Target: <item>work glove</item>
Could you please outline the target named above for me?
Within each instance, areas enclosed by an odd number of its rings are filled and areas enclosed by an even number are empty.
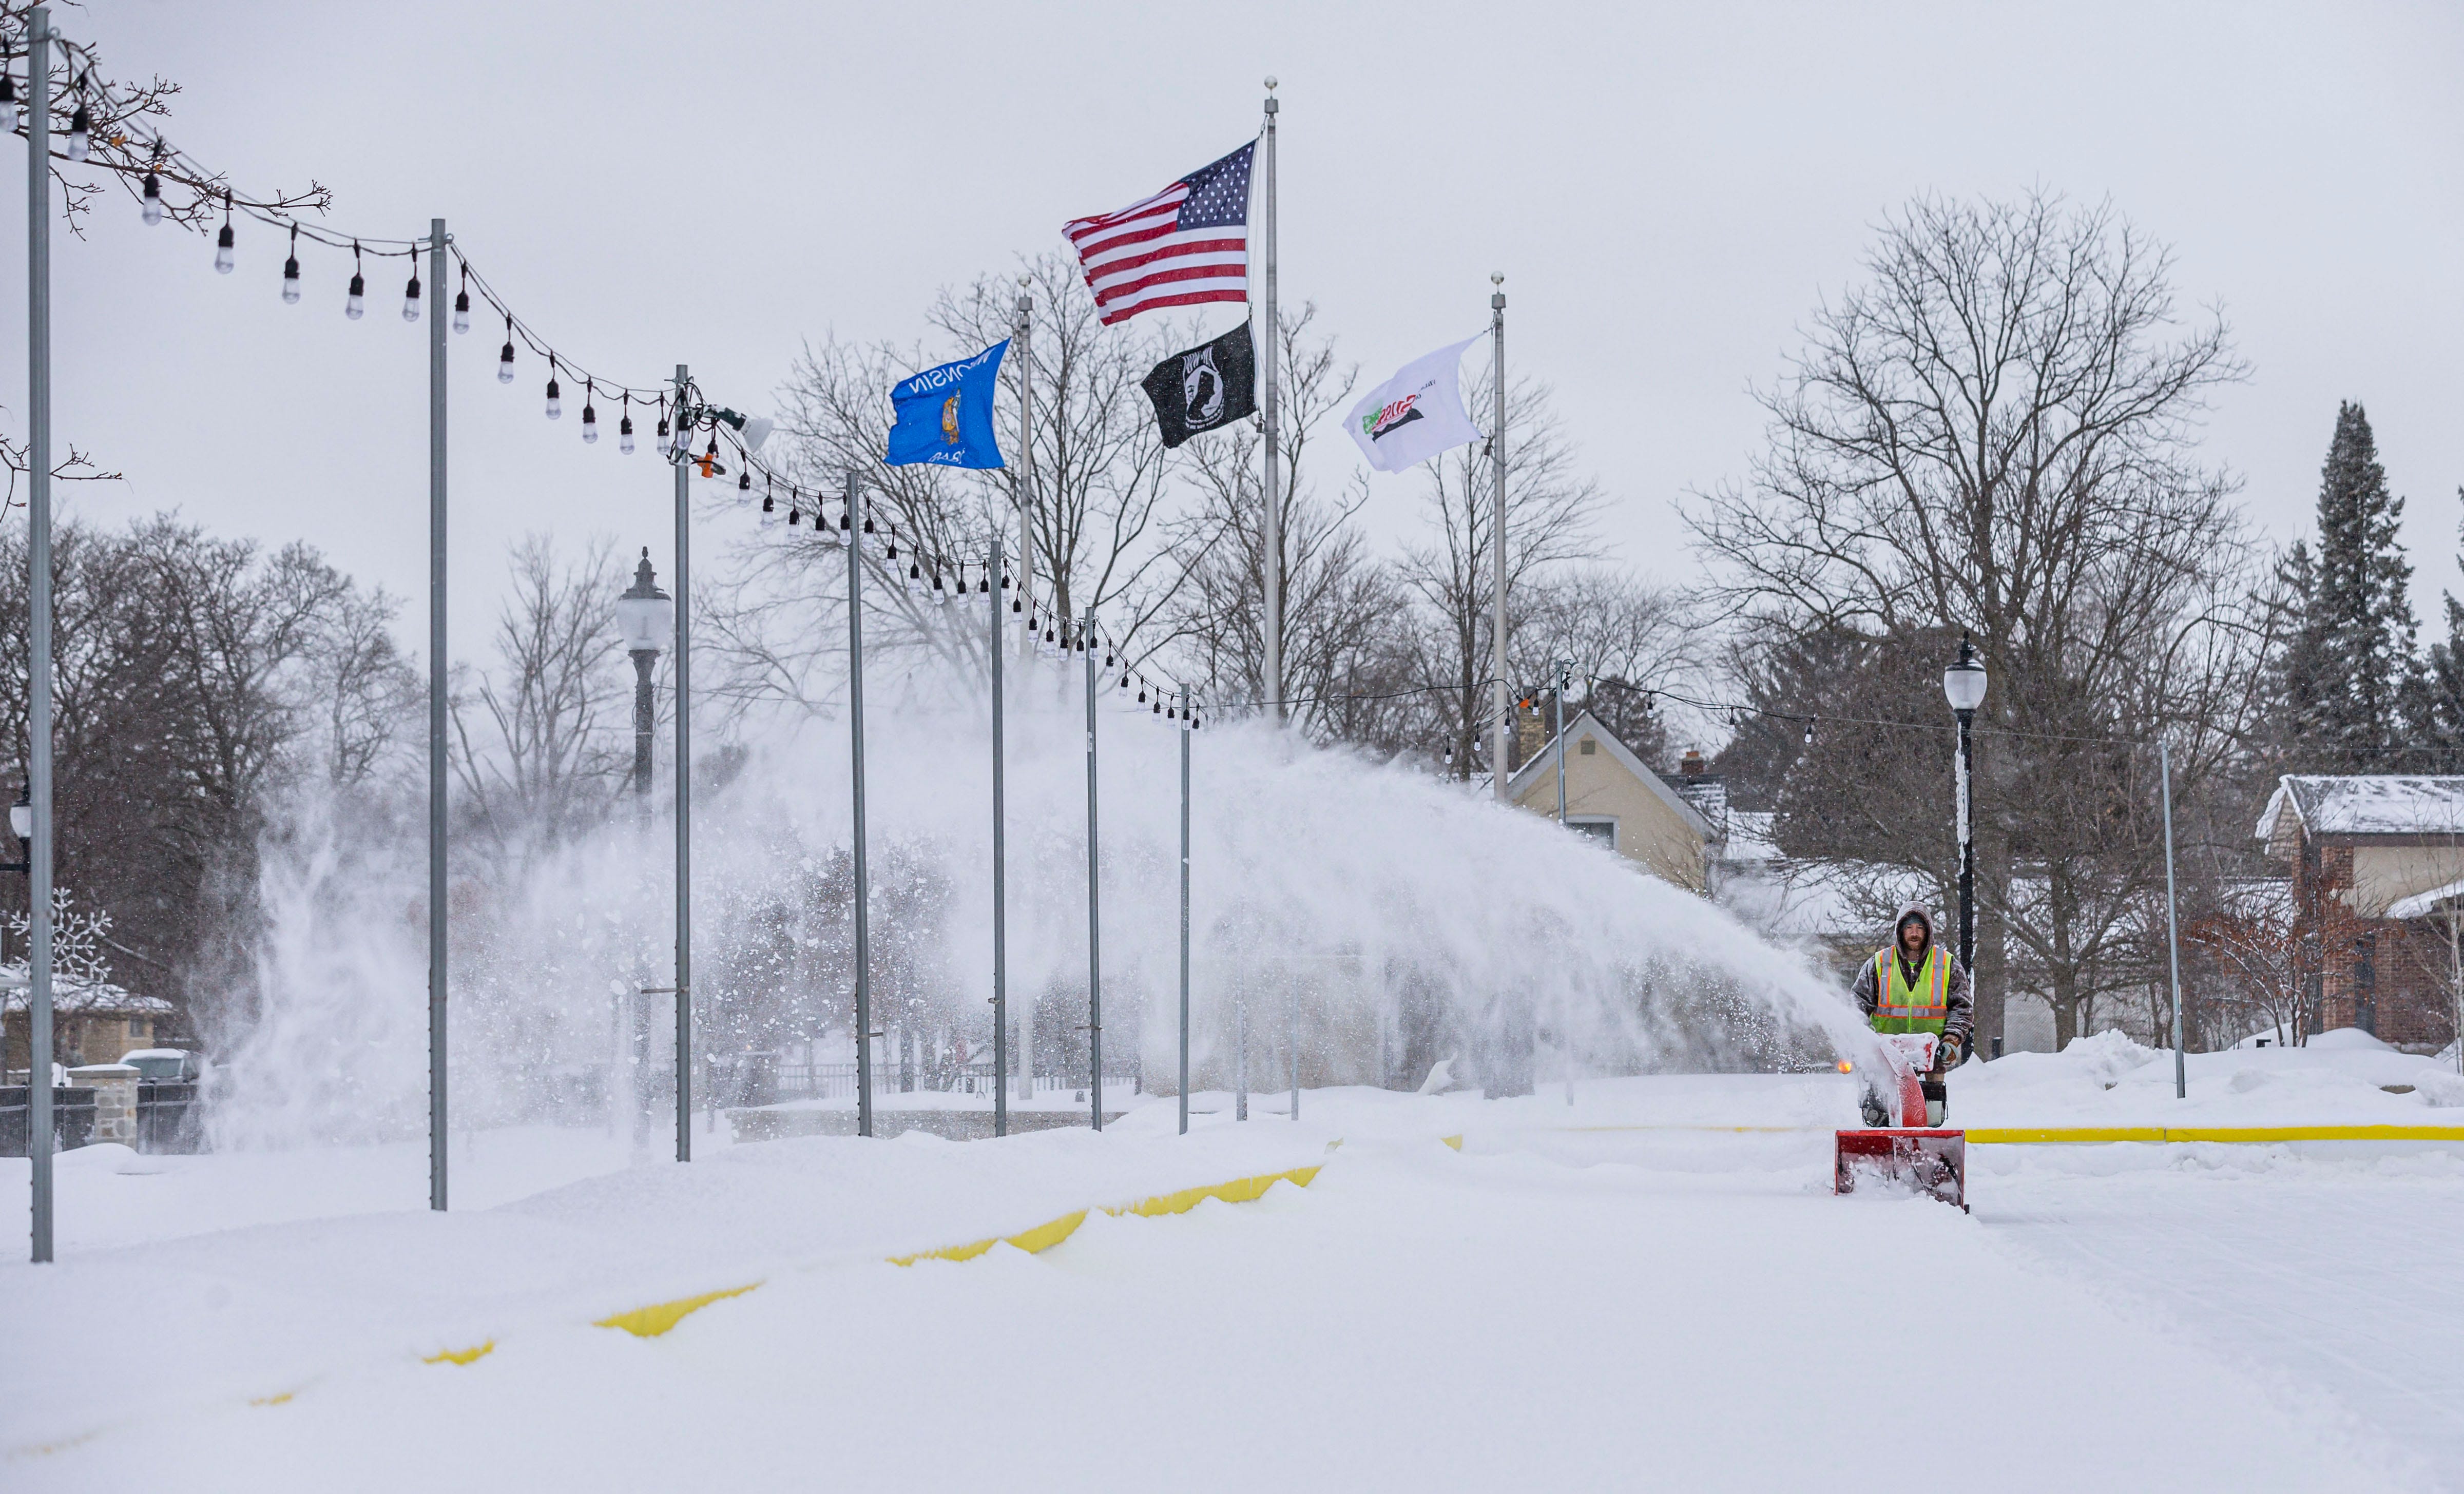
[[[1958,1066],[1964,1058],[1962,1047],[1956,1039],[1946,1036],[1937,1045],[1935,1066],[1938,1071],[1947,1071]]]

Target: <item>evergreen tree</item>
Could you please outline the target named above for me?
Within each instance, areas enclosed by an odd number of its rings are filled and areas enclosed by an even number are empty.
[[[2444,597],[2447,625],[2447,640],[2431,645],[2425,665],[2409,690],[2407,715],[2422,757],[2416,765],[2425,771],[2443,773],[2464,772],[2464,607],[2452,593]],[[2464,488],[2458,488],[2458,500],[2464,500]]]
[[[2304,766],[2353,772],[2392,771],[2392,753],[2404,743],[2404,716],[2415,667],[2413,648],[2418,626],[2407,597],[2410,571],[2397,539],[2404,501],[2389,494],[2365,413],[2359,404],[2342,403],[2322,476],[2318,511],[2319,545],[2315,562],[2298,546],[2283,574],[2300,616],[2279,668],[2280,696],[2293,756]]]

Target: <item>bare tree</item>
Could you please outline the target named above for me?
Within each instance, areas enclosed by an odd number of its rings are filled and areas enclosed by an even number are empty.
[[[620,789],[629,758],[622,723],[627,720],[618,663],[622,649],[613,616],[620,568],[606,540],[594,541],[578,560],[565,560],[551,538],[534,534],[516,546],[512,559],[513,589],[499,615],[494,670],[465,675],[451,703],[456,748],[452,765],[475,819],[500,862],[519,867],[603,819]],[[474,717],[483,731],[473,738]]]
[[[1488,450],[1478,444],[1457,450],[1425,465],[1424,493],[1431,538],[1406,551],[1400,576],[1423,608],[1420,654],[1427,682],[1446,689],[1420,696],[1428,738],[1452,744],[1456,778],[1469,780],[1474,770],[1474,750],[1491,714],[1492,545],[1498,507]],[[1602,494],[1595,480],[1578,472],[1547,385],[1527,379],[1513,383],[1507,390],[1506,509],[1509,637],[1523,634],[1542,610],[1542,600],[1529,583],[1551,569],[1580,560],[1588,551]],[[1486,410],[1492,402],[1488,374],[1475,378],[1468,407]]]
[[[1248,424],[1199,436],[1183,449],[1198,502],[1172,529],[1180,578],[1163,617],[1169,630],[1162,638],[1209,703],[1261,711],[1280,695],[1296,729],[1313,737],[1394,749],[1401,744],[1409,702],[1397,692],[1417,670],[1407,614],[1411,600],[1353,521],[1368,495],[1365,478],[1353,475],[1338,499],[1321,496],[1308,457],[1322,421],[1348,402],[1357,370],[1336,363],[1331,340],[1312,334],[1316,307],[1305,305],[1279,328],[1285,420],[1279,433],[1284,522],[1279,537],[1285,610],[1284,676],[1279,689],[1265,678],[1263,627],[1266,545],[1264,520],[1262,430]]]
[[[81,234],[80,219],[91,210],[95,198],[114,183],[134,201],[142,201],[147,177],[154,180],[164,218],[201,233],[220,226],[229,210],[285,220],[301,211],[322,212],[330,204],[330,191],[312,182],[303,192],[258,195],[237,190],[222,174],[190,160],[169,144],[164,129],[180,86],[158,76],[140,83],[114,78],[103,70],[99,49],[77,36],[62,33],[63,44],[51,48],[49,132],[52,144],[51,169],[70,231]],[[33,0],[0,0],[0,46],[11,57],[25,57]],[[74,163],[66,155],[68,136],[80,107],[88,114],[88,155]],[[68,17],[55,13],[55,32]],[[13,133],[28,134],[21,122]]]
[[[1865,673],[1814,682],[1811,698],[1759,702],[1771,709],[1884,723],[1841,729],[1797,764],[1779,824],[1793,853],[1845,857],[1946,878],[1950,856],[1943,712],[1931,683],[1961,631],[1973,632],[1993,678],[1979,743],[1980,1030],[1999,1031],[2005,938],[2012,983],[2029,983],[2053,1006],[2058,1042],[2098,990],[2143,981],[2135,912],[2160,863],[2151,755],[2135,745],[2171,736],[2178,792],[2197,793],[2227,762],[2254,698],[2243,535],[2226,501],[2233,482],[2195,460],[2196,423],[2207,390],[2240,374],[2218,318],[2178,331],[2167,257],[2106,207],[2079,209],[2039,194],[2013,204],[1918,200],[1884,225],[1862,284],[1818,310],[1808,344],[1783,384],[1762,396],[1771,429],[1749,486],[1698,496],[1686,516],[1752,638],[1767,649],[1815,638],[1847,648]]]
[[[1026,501],[1016,397],[996,403],[996,426],[1008,467],[984,471],[879,465],[892,413],[889,391],[911,374],[1013,336],[1017,279],[985,275],[964,288],[943,290],[928,316],[940,334],[935,345],[854,344],[830,339],[805,348],[781,395],[781,432],[767,452],[790,476],[788,491],[745,494],[770,503],[766,519],[821,513],[836,524],[847,472],[861,471],[885,552],[869,556],[868,647],[920,649],[956,669],[980,668],[983,631],[951,626],[930,582],[938,576],[948,596],[962,575],[980,584],[985,555],[998,543],[1008,556],[1013,597],[1069,617],[1098,610],[1107,635],[1133,648],[1168,595],[1175,565],[1161,528],[1172,463],[1156,438],[1140,381],[1163,349],[1154,335],[1103,327],[1072,260],[1049,253],[1024,266],[1034,308],[1034,493]],[[808,711],[826,710],[844,685],[844,554],[831,536],[792,526],[753,539],[741,582],[713,595],[707,626],[726,653],[717,690],[743,709],[767,700]],[[1032,563],[1026,575],[1015,569],[1022,514]],[[1015,388],[1024,363],[1012,357],[1003,377]],[[891,531],[901,550],[894,564],[886,553]],[[922,589],[907,590],[911,565]]]

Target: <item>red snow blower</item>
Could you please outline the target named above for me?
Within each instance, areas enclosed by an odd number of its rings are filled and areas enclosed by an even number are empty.
[[[1964,1194],[1966,1138],[1964,1131],[1927,1127],[1927,1101],[1920,1075],[1932,1069],[1936,1034],[1889,1034],[1880,1037],[1883,1060],[1893,1075],[1895,1094],[1883,1096],[1894,1110],[1894,1126],[1836,1131],[1835,1195],[1853,1192],[1860,1175],[1869,1179],[1894,1182],[1967,1210]]]

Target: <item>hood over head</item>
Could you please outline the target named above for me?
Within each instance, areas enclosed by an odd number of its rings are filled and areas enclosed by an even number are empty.
[[[1891,927],[1891,944],[1894,949],[1900,948],[1902,934],[1906,924],[1913,918],[1924,930],[1925,947],[1929,949],[1935,940],[1932,915],[1919,903],[1911,902],[1904,905],[1895,918]]]

